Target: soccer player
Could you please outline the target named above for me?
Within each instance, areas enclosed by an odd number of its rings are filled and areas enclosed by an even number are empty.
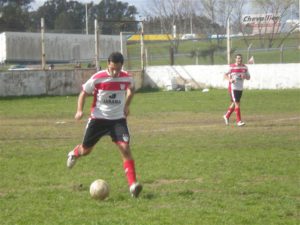
[[[237,126],[241,127],[245,125],[245,124],[241,119],[240,101],[242,96],[244,80],[250,80],[250,74],[249,74],[247,66],[242,63],[242,55],[238,53],[235,57],[235,63],[230,65],[229,72],[225,73],[224,78],[229,81],[229,83],[228,90],[230,95],[231,101],[231,103],[226,113],[223,117],[226,125],[229,125],[229,119],[234,110],[236,114],[236,118]]]
[[[122,54],[118,52],[112,52],[108,59],[107,66],[107,70],[103,70],[96,73],[85,83],[82,86],[82,90],[78,97],[77,110],[75,117],[76,120],[80,120],[83,116],[83,111],[85,100],[88,95],[93,95],[93,100],[90,117],[88,121],[82,143],[76,146],[72,151],[68,153],[67,162],[67,167],[72,168],[79,157],[88,155],[92,150],[96,143],[105,135],[109,135],[120,151],[123,162],[123,166],[127,177],[130,192],[133,197],[138,197],[142,189],[142,185],[136,181],[135,163],[130,148],[130,136],[127,125],[127,121],[126,119],[129,114],[129,106],[134,94],[134,89],[133,78],[127,72],[122,70],[124,59]]]

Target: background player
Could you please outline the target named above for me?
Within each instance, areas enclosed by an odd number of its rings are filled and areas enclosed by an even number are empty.
[[[234,110],[236,114],[236,118],[237,126],[244,126],[245,124],[241,119],[240,101],[242,96],[244,80],[250,80],[250,74],[249,74],[247,66],[242,63],[242,55],[238,53],[235,57],[235,63],[230,65],[229,72],[225,73],[224,78],[229,81],[229,83],[228,90],[230,95],[231,103],[226,114],[223,117],[226,125],[230,124],[229,123],[229,118]]]
[[[122,70],[124,59],[122,54],[118,52],[113,52],[108,59],[107,70],[103,70],[96,73],[84,84],[82,86],[82,90],[78,97],[77,110],[75,117],[76,120],[80,120],[83,116],[83,110],[86,96],[93,95],[94,99],[92,104],[90,117],[87,124],[83,140],[83,142],[75,147],[68,155],[67,162],[67,167],[72,168],[75,164],[77,159],[82,156],[88,155],[92,150],[96,143],[105,135],[109,135],[118,147],[122,157],[124,170],[127,177],[130,192],[133,197],[138,197],[140,192],[142,191],[142,185],[136,181],[136,177],[134,160],[129,146],[130,138],[126,118],[129,113],[129,106],[134,94],[134,90],[133,79],[127,72]]]

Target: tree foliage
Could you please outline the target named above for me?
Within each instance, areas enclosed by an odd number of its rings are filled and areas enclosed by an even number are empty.
[[[30,3],[34,1],[32,0],[0,0],[0,32],[7,30],[9,31],[12,30],[25,31],[27,27],[28,27],[30,22],[29,18],[29,13],[28,11],[30,7]]]
[[[259,33],[258,34],[260,41],[261,47],[263,48],[265,47],[272,48],[277,34],[281,33],[281,31],[284,26],[284,24],[279,24],[282,22],[280,22],[286,15],[291,7],[296,4],[296,0],[287,0],[283,1],[279,0],[253,0],[252,4],[253,6],[261,9],[263,13],[268,14],[272,14],[278,16],[279,16],[280,20],[274,21],[272,29],[273,29],[272,32],[266,32],[266,29],[261,29]],[[283,40],[288,36],[289,36],[293,29],[291,29],[291,30],[287,32],[285,36],[282,40]],[[279,26],[279,29],[276,29],[276,26]],[[280,44],[278,47],[284,42],[280,42]],[[298,22],[298,27],[299,25],[299,20]]]
[[[101,21],[102,33],[108,33],[113,34],[118,33],[127,26],[132,30],[137,27],[137,23],[128,23],[116,22],[119,21],[134,21],[137,14],[137,10],[135,6],[128,5],[128,3],[115,0],[106,1],[102,1],[98,4],[94,4],[92,1],[86,5],[75,0],[48,0],[40,7],[34,11],[30,11],[30,4],[35,0],[0,0],[0,32],[7,31],[36,31],[40,29],[40,21],[43,17],[45,21],[45,26],[48,31],[69,32],[84,33],[86,28],[86,8],[87,10],[87,17],[89,26],[88,28],[92,33],[94,29],[94,19]],[[115,23],[109,22],[111,21],[115,21]]]

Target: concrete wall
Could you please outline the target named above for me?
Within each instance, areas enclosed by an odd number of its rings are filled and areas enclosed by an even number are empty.
[[[15,71],[0,73],[0,96],[26,96],[49,95],[70,95],[77,94],[81,91],[81,86],[91,75],[95,73],[95,69],[83,69],[81,70],[60,70],[38,71]],[[140,89],[142,84],[141,75],[141,71],[130,71],[134,78],[135,79],[136,89]]]
[[[12,71],[0,73],[0,96],[44,95],[65,95],[78,94],[81,89],[81,85],[96,71],[93,69],[80,69],[78,70],[60,70],[38,71]],[[194,88],[227,88],[228,83],[223,80],[223,74],[229,67],[225,65],[217,66],[163,66],[147,67],[143,76],[141,71],[130,71],[135,79],[136,89],[148,86],[170,89],[174,84],[183,86],[188,83]],[[251,74],[251,81],[245,81],[245,88],[250,89],[277,89],[300,88],[300,64],[271,64],[269,65],[250,65],[249,70]]]
[[[174,82],[180,86],[182,85],[189,84],[194,88],[207,88],[211,87],[216,88],[227,88],[228,82],[223,79],[223,74],[229,70],[227,65],[204,66],[201,65],[195,66],[159,66],[147,67],[145,73],[143,86],[156,87],[170,89],[170,86],[174,86]],[[247,89],[273,89],[296,88],[300,88],[300,63],[296,64],[260,64],[248,65],[249,70],[251,77],[251,81],[245,81],[244,86]]]
[[[46,61],[49,62],[89,61],[94,60],[95,54],[95,39],[93,34],[89,35],[81,34],[67,34],[45,33],[45,47]],[[41,62],[41,33],[10,32],[0,33],[0,62],[23,63],[30,62],[34,63]],[[99,35],[99,58],[107,58],[110,53],[114,51],[120,51],[121,45],[120,37],[116,35]],[[125,58],[127,54],[123,51]]]

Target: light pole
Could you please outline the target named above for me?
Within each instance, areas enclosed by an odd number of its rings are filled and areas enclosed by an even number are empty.
[[[190,20],[190,33],[193,34],[193,19],[192,21],[193,17],[192,19],[193,15],[191,13]]]
[[[45,46],[45,37],[44,39],[45,29],[44,18],[41,18],[41,39],[42,43],[41,41],[42,58],[42,70],[45,70],[46,61]]]
[[[227,63],[230,64],[230,54],[231,50],[230,41],[230,19],[228,16],[227,23],[227,33],[226,31],[227,35],[226,35],[227,37]]]
[[[89,3],[85,3],[85,11],[86,25],[86,33],[88,36],[88,8],[87,4]]]

